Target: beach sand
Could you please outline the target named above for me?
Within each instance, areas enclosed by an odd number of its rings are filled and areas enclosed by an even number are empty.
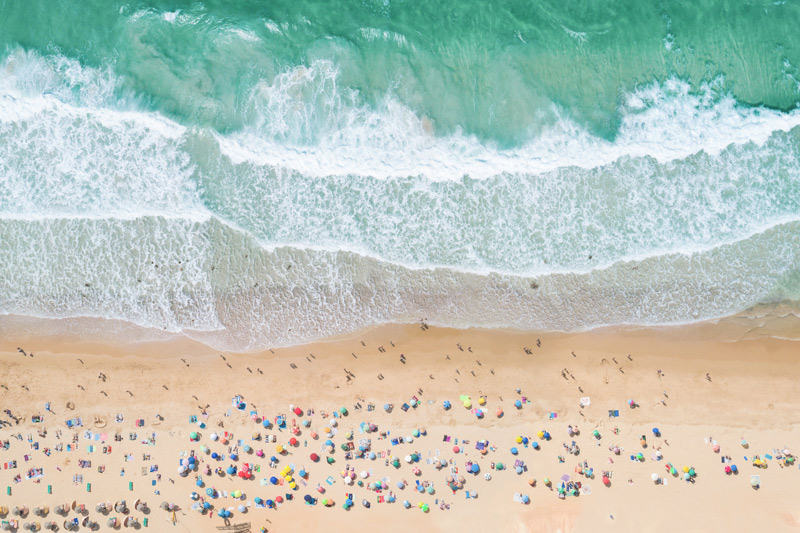
[[[203,479],[220,491],[243,490],[248,501],[292,493],[295,499],[270,510],[251,507],[246,514],[235,512],[229,523],[250,523],[252,531],[368,530],[475,531],[788,531],[800,529],[800,515],[794,490],[800,480],[798,466],[782,467],[772,450],[800,450],[796,410],[800,402],[798,342],[769,337],[729,342],[728,324],[709,323],[669,328],[614,328],[575,334],[443,329],[416,325],[386,325],[345,338],[254,354],[221,353],[186,339],[147,344],[115,345],[48,338],[43,341],[6,329],[0,342],[2,369],[0,405],[21,420],[0,429],[0,439],[10,441],[9,449],[0,451],[0,465],[16,459],[17,469],[3,469],[0,504],[12,507],[79,501],[106,531],[106,518],[93,510],[97,502],[141,498],[149,503],[150,513],[130,512],[158,532],[171,528],[172,515],[157,507],[164,500],[178,504],[176,529],[184,531],[216,531],[223,519],[190,511],[196,476],[176,474],[182,451],[196,450],[204,462],[225,468],[233,461],[215,462],[198,450],[202,444],[222,453],[228,448],[208,438],[212,431],[229,433],[270,457],[276,445],[250,440],[253,433],[278,435],[277,442],[287,443],[291,432],[265,429],[248,416],[251,408],[270,418],[285,413],[291,426],[290,406],[316,410],[298,442],[272,471],[266,459],[243,453],[239,461],[261,466],[251,481],[211,474]],[[420,451],[419,478],[404,461],[399,469],[384,465],[385,458],[345,460],[340,445],[351,428],[357,439],[371,437],[374,452],[388,451],[399,457]],[[374,469],[367,482],[387,475],[398,503],[377,504],[375,491],[343,485],[341,472],[349,462],[357,471]],[[332,412],[345,405],[350,413],[338,421],[333,465],[325,464],[322,411]],[[297,489],[259,485],[289,462],[308,471],[308,480]],[[426,462],[437,450],[467,478],[463,491],[451,492],[444,483],[450,469],[437,470]],[[376,423],[392,439],[424,427],[426,435],[395,447],[375,434],[359,434],[360,422]],[[559,500],[555,488],[564,473],[591,487],[591,493]],[[488,412],[482,420],[459,403],[459,395],[485,396]],[[694,467],[697,474],[692,484],[667,473],[665,464]],[[512,466],[518,458],[528,467],[524,474],[490,469],[492,461]],[[415,480],[433,482],[437,493],[423,496],[412,490]],[[43,448],[70,443],[77,431],[77,450],[43,454]],[[335,500],[333,507],[303,505],[304,494]],[[595,470],[594,480],[576,474],[576,464],[585,461]],[[483,457],[474,447],[480,438],[497,448]],[[33,466],[45,468],[38,484],[24,476]],[[537,452],[514,441],[522,435],[541,444]],[[758,469],[748,461],[755,454],[774,456]],[[724,473],[724,455],[740,468],[737,476]],[[230,498],[213,500],[216,509],[243,504]],[[230,400],[238,393],[248,405],[243,412],[232,407]],[[85,440],[85,430],[107,435],[105,442]],[[480,475],[464,474],[469,460],[480,463]],[[69,430],[64,421],[80,416],[85,427]],[[469,441],[463,453],[452,453],[455,438]],[[342,507],[347,492],[354,493],[355,506],[347,512]],[[405,412],[399,407],[416,395],[421,404]],[[561,444],[578,443],[581,455],[569,455]],[[613,472],[610,488],[602,484],[600,471]],[[762,476],[758,491],[749,486],[751,473]],[[208,424],[204,430],[188,422],[193,414]],[[514,502],[515,492],[529,496],[530,504]],[[156,464],[161,478],[155,485],[149,467]],[[569,438],[566,426],[579,426],[580,435]],[[552,434],[548,442],[536,438],[541,429]],[[199,443],[189,442],[190,431],[200,431]],[[668,481],[657,485],[650,479],[653,472]],[[411,484],[402,491],[394,486],[401,478]],[[156,445],[140,443],[155,431]],[[324,459],[315,465],[308,456],[318,452]],[[624,448],[618,456],[608,451],[611,444]],[[440,511],[435,499],[444,500],[451,508]],[[415,506],[421,501],[431,506],[426,514]],[[528,400],[519,410],[512,404],[524,396]],[[642,452],[645,461],[632,461],[629,455]],[[79,460],[91,460],[92,468],[79,468]],[[477,499],[466,499],[465,490],[477,492]],[[392,413],[384,413],[384,403],[395,404]],[[581,397],[589,397],[592,404],[581,408]],[[32,423],[32,415],[43,415],[43,423]],[[406,498],[413,504],[407,511],[400,503]],[[369,510],[360,505],[364,497],[372,503]],[[318,483],[327,488],[325,495],[315,491]],[[640,436],[647,435],[647,449],[640,445]],[[609,410],[619,410],[619,417],[609,419]],[[40,428],[47,428],[47,437],[37,437]],[[73,483],[73,475],[83,475],[82,483]],[[27,435],[40,447],[32,450]],[[664,459],[652,459],[659,448]],[[207,406],[207,419],[198,408]]]

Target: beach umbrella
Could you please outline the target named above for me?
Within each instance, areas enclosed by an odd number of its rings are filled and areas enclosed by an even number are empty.
[[[610,486],[610,480],[607,476],[603,476],[602,481],[604,485],[609,486]]]
[[[370,452],[369,455],[369,459],[371,460],[375,460],[376,456],[377,455],[373,452]]]
[[[395,458],[392,462],[392,464],[395,468],[399,468],[400,467],[400,463],[398,459]]]
[[[655,427],[652,430],[654,436],[659,437],[661,436],[659,428]]]
[[[537,432],[537,436],[539,439],[543,439],[544,437],[544,433],[543,431],[539,431]]]
[[[361,478],[366,479],[369,475],[370,474],[366,471],[361,471],[360,476]]]
[[[653,473],[652,475],[651,473],[651,478],[654,482],[658,482],[659,478],[659,475],[657,473]]]
[[[216,433],[212,433],[210,436],[210,439],[213,441],[217,441],[219,437],[218,436]]]
[[[503,414],[504,414],[502,409],[498,408],[496,412],[496,416],[499,418],[503,416]]]
[[[481,418],[484,416],[482,411],[478,410],[476,410],[475,413],[476,417],[480,419]]]
[[[751,479],[750,482],[752,487],[757,488],[760,486],[760,477],[756,475],[751,475]]]
[[[246,506],[240,504],[237,508],[237,509],[240,513],[244,513],[246,510]]]
[[[403,489],[405,486],[403,482],[402,481],[398,481],[396,485],[397,485],[398,489]]]
[[[420,434],[419,430],[416,429],[412,431],[412,436],[416,438],[417,438],[421,435]]]
[[[289,443],[293,446],[297,446],[298,442],[298,441],[295,437],[291,437]]]
[[[600,438],[600,434],[598,430],[593,430],[593,432],[592,433],[595,438]]]
[[[514,403],[514,406],[518,409],[520,409],[522,406],[522,402],[520,400],[516,400]]]
[[[421,508],[423,512],[428,512],[429,510],[429,506],[427,504],[423,504]]]
[[[190,435],[190,440],[195,441],[198,439],[198,435],[197,432],[191,432]]]
[[[518,449],[516,447],[512,447],[511,450],[510,450],[513,455],[517,455],[518,453]]]
[[[684,466],[682,469],[682,470],[684,473],[688,473],[690,469],[689,468],[688,466]]]
[[[480,397],[478,401],[479,405],[485,405],[486,401],[485,397]]]
[[[411,507],[411,505],[409,501],[408,500],[404,500],[403,502],[403,506],[407,509]]]
[[[517,466],[516,465],[515,470],[517,474],[522,474],[523,472],[523,468],[521,466]]]
[[[346,415],[348,414],[348,410],[344,407],[341,407],[339,411],[340,414],[342,415]]]
[[[450,401],[446,400],[443,402],[443,406],[445,410],[449,409],[451,408],[451,404]]]
[[[688,481],[689,479],[690,481],[691,477],[689,473],[684,473],[683,478]]]
[[[496,470],[502,470],[505,468],[503,463],[501,462],[497,462],[495,466]]]
[[[238,456],[236,453],[231,453],[230,458],[230,459],[235,461],[238,460],[239,457]]]
[[[226,470],[227,473],[232,475],[236,473],[236,468],[232,466],[229,466]]]
[[[280,454],[281,453],[285,450],[281,444],[277,444],[275,450],[276,448],[276,452]]]
[[[424,492],[424,488],[423,485],[419,484],[421,485],[416,485],[416,488],[418,492],[422,493]]]
[[[523,441],[522,435],[515,438],[517,444],[521,444]]]
[[[523,504],[528,504],[530,501],[530,499],[528,495],[523,495],[521,499]]]
[[[480,470],[480,468],[478,464],[477,463],[473,463],[470,468],[470,469],[473,474],[477,474]]]
[[[532,442],[531,445],[533,449],[539,449],[540,446],[539,445],[537,442]]]
[[[116,527],[118,522],[116,517],[111,517],[107,522],[108,526],[114,528]]]
[[[696,472],[695,472],[694,468],[690,468],[688,474],[692,477],[696,476]]]
[[[470,399],[469,398],[465,398],[467,399],[464,399],[463,404],[464,407],[470,409],[472,404]]]
[[[726,465],[724,468],[725,473],[727,474],[731,474],[732,472],[731,467]]]
[[[293,411],[295,415],[300,416],[304,413],[303,412],[299,407],[295,407]]]
[[[734,473],[738,473],[738,467],[735,465],[731,465],[730,467],[732,472]]]
[[[713,445],[713,450],[715,453],[719,453],[720,449],[720,446],[718,444],[714,444],[716,445]]]

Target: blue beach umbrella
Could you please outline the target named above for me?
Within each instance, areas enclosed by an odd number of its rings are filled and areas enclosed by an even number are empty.
[[[231,475],[234,475],[236,472],[236,468],[232,466],[229,466],[226,470],[227,473]]]
[[[477,474],[480,470],[480,468],[478,464],[477,463],[473,463],[470,468],[471,472]]]
[[[524,504],[528,504],[530,500],[529,496],[527,495],[523,495],[522,497],[522,501]]]
[[[529,441],[528,437],[523,437],[522,440],[523,444],[527,444],[526,445],[530,442]]]
[[[277,477],[273,476],[270,479],[270,483],[274,485],[276,485],[278,484],[278,480]]]
[[[451,408],[451,404],[450,401],[445,400],[443,403],[443,406],[446,410]]]
[[[511,450],[510,450],[513,455],[517,455],[518,453],[518,449],[516,447],[512,447]]]
[[[516,473],[518,474],[522,474],[523,472],[523,468],[521,466],[517,466],[515,469]]]
[[[520,409],[522,406],[522,402],[520,400],[516,400],[514,404],[516,408]]]
[[[539,449],[540,446],[539,446],[538,442],[536,442],[534,441],[531,445],[533,449]]]

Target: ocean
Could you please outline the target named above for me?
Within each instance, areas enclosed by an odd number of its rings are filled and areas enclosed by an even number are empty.
[[[0,0],[0,315],[60,320],[99,317],[119,326],[120,336],[135,325],[137,338],[180,333],[221,350],[251,351],[346,334],[377,324],[423,321],[433,325],[571,331],[613,325],[681,324],[733,315],[763,304],[800,302],[800,3],[788,1],[533,1],[288,1],[122,2],[106,0]]]

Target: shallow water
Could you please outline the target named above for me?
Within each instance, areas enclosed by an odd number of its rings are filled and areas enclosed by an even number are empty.
[[[0,8],[0,313],[54,318],[103,317],[165,332],[183,332],[221,349],[255,349],[337,335],[379,323],[425,320],[440,325],[574,330],[606,325],[684,323],[739,313],[758,304],[800,299],[800,95],[797,3],[631,2],[610,7],[589,3],[364,2],[359,5],[303,2],[185,4],[34,1]]]

